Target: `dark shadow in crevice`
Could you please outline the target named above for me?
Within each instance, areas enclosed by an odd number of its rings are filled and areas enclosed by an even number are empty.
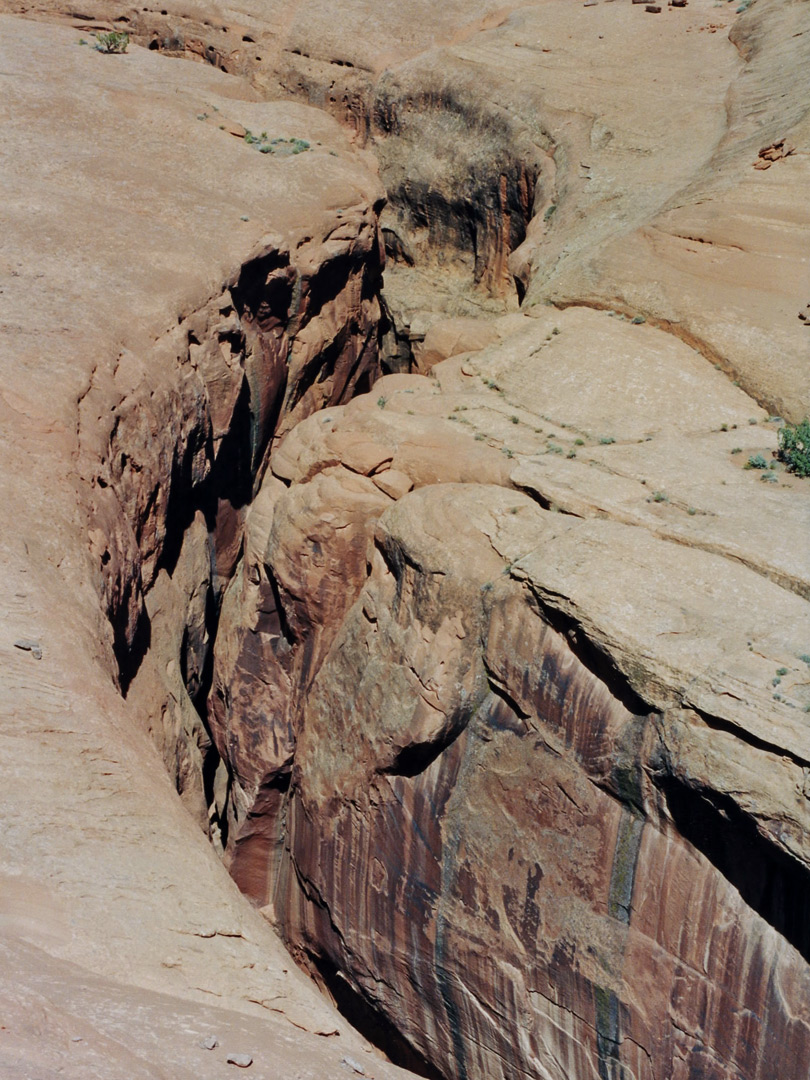
[[[273,251],[243,263],[237,283],[230,290],[235,308],[240,317],[255,321],[262,330],[266,330],[269,318],[272,325],[280,325],[289,315],[294,286],[295,274],[289,264],[289,254],[279,251]],[[287,272],[280,275],[275,272],[282,269]]]
[[[541,616],[552,628],[565,637],[567,645],[587,670],[606,686],[613,697],[618,701],[631,713],[639,717],[647,716],[655,710],[632,687],[627,678],[607,653],[600,650],[581,628],[575,619],[545,604],[541,598],[535,594],[535,599],[540,610]],[[531,580],[528,584],[531,590]]]
[[[203,789],[207,808],[214,807],[214,790],[215,778],[221,759],[213,741],[203,759],[202,772]],[[209,811],[209,839],[213,834],[214,825],[219,829],[221,845],[223,849],[227,848],[228,841],[229,825],[227,813],[221,816],[215,812]],[[228,792],[230,789],[230,777],[229,775]],[[207,726],[203,720],[204,725],[207,731]]]
[[[810,870],[778,848],[760,834],[753,819],[742,811],[732,798],[714,790],[692,788],[676,777],[667,776],[657,780],[674,824],[682,836],[701,852],[738,891],[745,902],[801,953],[805,960],[810,961],[810,910],[806,901],[810,894]]]
[[[384,775],[397,775],[412,778],[425,771],[448,747],[458,737],[459,731],[453,731],[446,739],[436,742],[412,744],[401,749],[391,765],[381,770]]]
[[[429,1080],[447,1080],[442,1072],[428,1061],[408,1043],[389,1019],[356,991],[328,957],[310,955],[309,959],[332,998],[339,1012],[362,1036],[384,1053],[392,1063]]]
[[[113,649],[118,667],[118,681],[122,696],[126,698],[130,686],[138,671],[143,660],[151,645],[151,622],[143,602],[141,605],[136,626],[130,642],[127,638],[126,627],[126,619],[128,608],[128,596],[125,596],[117,610],[116,617],[112,618],[113,636]],[[129,586],[127,592],[131,591]]]

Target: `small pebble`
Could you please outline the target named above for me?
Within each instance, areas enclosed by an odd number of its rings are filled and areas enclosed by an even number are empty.
[[[199,1043],[200,1047],[207,1050],[213,1050],[219,1045],[219,1041],[216,1035],[209,1035]]]
[[[355,1059],[348,1056],[342,1057],[342,1063],[359,1075],[363,1076],[367,1075],[365,1071],[364,1066]]]
[[[83,1041],[83,1038],[79,1036],[73,1036],[71,1040],[72,1042],[77,1043]]]
[[[244,1054],[232,1054],[227,1057],[227,1063],[235,1065],[241,1068],[246,1068],[252,1065],[253,1059],[250,1055]]]
[[[25,651],[30,651],[33,657],[38,660],[42,659],[42,649],[40,644],[38,641],[30,639],[19,639],[14,642],[14,646],[19,649]]]

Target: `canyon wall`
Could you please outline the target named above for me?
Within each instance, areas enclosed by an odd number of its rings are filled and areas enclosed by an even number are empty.
[[[419,21],[401,5],[349,5],[338,27],[331,9],[272,4],[223,19],[193,5],[124,14],[101,3],[75,15],[44,3],[25,11],[77,27],[24,32],[9,18],[9,66],[30,55],[38,93],[14,97],[13,227],[3,287],[18,348],[3,367],[9,550],[9,623],[18,635],[9,702],[43,721],[14,744],[6,804],[14,875],[29,854],[73,914],[35,918],[37,948],[59,921],[58,961],[198,1002],[202,993],[332,1038],[335,1016],[288,986],[269,928],[228,890],[201,833],[211,838],[235,881],[332,998],[396,1060],[432,1077],[755,1080],[795,1073],[810,1061],[807,958],[810,589],[807,485],[776,459],[781,414],[800,419],[808,399],[802,335],[807,113],[783,88],[805,77],[806,4],[716,13],[708,0],[661,12],[553,1],[508,13],[481,13],[462,1]],[[78,36],[92,21],[133,30],[131,54],[103,57]],[[259,101],[279,89],[331,111],[354,131],[351,151],[333,121],[299,104]],[[82,748],[64,754],[48,741],[77,733],[50,720],[82,714]],[[66,160],[41,179],[41,149],[60,140],[67,128]],[[56,190],[60,198],[26,257],[29,224]],[[43,694],[21,662],[36,663],[58,656]],[[44,753],[53,776],[45,796],[30,780]],[[172,783],[155,780],[148,730]],[[202,828],[193,840],[172,792]],[[99,826],[86,800],[111,799]],[[305,152],[275,155],[270,136]],[[10,970],[26,966],[15,936]],[[25,610],[45,631],[21,627]]]
[[[158,378],[145,378],[145,362],[131,354],[121,355],[113,372],[94,373],[80,404],[79,439],[82,476],[91,485],[90,528],[101,577],[102,600],[113,631],[122,689],[153,695],[157,686],[167,689],[167,701],[147,706],[166,764],[196,817],[205,822],[210,800],[203,781],[204,756],[211,744],[193,701],[205,687],[209,647],[223,589],[232,576],[243,544],[244,521],[273,439],[278,440],[303,417],[368,388],[380,372],[378,352],[382,250],[378,227],[379,198],[327,215],[320,228],[292,243],[282,237],[266,242],[241,265],[219,294],[187,316],[156,345]]]
[[[736,464],[723,440],[773,440],[755,405],[690,350],[660,332],[573,310],[526,323],[513,337],[421,376],[387,376],[365,397],[301,423],[275,451],[249,548],[223,604],[209,717],[221,753],[244,736],[229,758],[238,794],[256,792],[249,810],[235,809],[227,860],[238,884],[278,924],[294,952],[340,1000],[350,993],[404,1037],[421,1060],[447,1077],[764,1077],[808,1058],[806,891],[807,672],[801,653],[809,624],[807,563],[799,553],[808,526],[806,498],[797,479],[773,492]],[[743,548],[729,544],[733,513],[758,516],[772,496],[785,508],[786,544],[762,563],[753,534]],[[687,400],[690,430],[702,431],[700,475],[660,477],[683,427]],[[624,398],[620,439],[594,436],[609,422],[610,386],[631,388],[628,354],[647,393],[638,411]],[[573,358],[589,335],[602,353],[603,373]],[[706,486],[733,486],[723,515]],[[670,395],[657,409],[648,403],[657,378]]]
[[[271,1080],[282,1070],[307,1080],[351,1071],[392,1080],[407,1074],[380,1060],[299,971],[274,932],[241,896],[209,841],[208,802],[215,756],[192,697],[205,679],[211,617],[261,461],[264,438],[323,402],[338,399],[376,371],[376,290],[379,279],[378,180],[329,119],[305,107],[264,104],[244,84],[203,66],[181,65],[142,50],[107,56],[91,48],[82,32],[1,14],[0,33],[5,151],[0,167],[4,197],[0,261],[0,473],[2,556],[0,560],[0,818],[4,824],[0,877],[0,1075],[117,1080],[216,1080],[233,1067],[226,1059],[252,1057],[251,1076]],[[285,157],[259,153],[225,127],[308,140],[307,152]],[[221,487],[226,464],[237,484]]]

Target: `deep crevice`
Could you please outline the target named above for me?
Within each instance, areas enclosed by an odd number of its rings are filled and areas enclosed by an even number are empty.
[[[810,870],[762,836],[752,818],[743,812],[730,796],[703,788],[692,788],[676,777],[666,776],[657,781],[674,824],[681,836],[696,847],[738,891],[745,902],[810,962],[810,916],[806,899],[810,892]]]
[[[628,711],[636,716],[645,717],[656,710],[633,689],[624,673],[616,666],[609,654],[603,651],[583,632],[576,619],[546,604],[533,590],[531,580],[527,583],[532,592],[545,622],[564,637],[570,649],[587,670],[593,674]]]
[[[334,963],[327,956],[310,954],[308,958],[341,1015],[367,1040],[382,1051],[392,1063],[429,1080],[449,1080],[443,1074],[408,1043],[389,1019],[351,986]]]
[[[127,637],[126,619],[129,606],[126,595],[112,620],[113,634],[113,649],[118,667],[118,683],[122,695],[125,699],[130,686],[138,671],[143,660],[151,646],[151,622],[145,605],[141,604],[135,629],[130,642]],[[131,583],[128,583],[127,594],[131,588]]]

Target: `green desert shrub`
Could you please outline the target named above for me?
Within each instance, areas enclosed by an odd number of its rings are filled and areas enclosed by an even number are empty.
[[[796,426],[784,425],[778,432],[779,447],[777,453],[778,458],[784,463],[788,471],[805,478],[810,477],[810,419],[806,418]]]
[[[125,32],[113,31],[107,32],[101,32],[96,35],[96,43],[95,47],[98,51],[110,54],[121,54],[126,53],[129,42],[129,35]]]

